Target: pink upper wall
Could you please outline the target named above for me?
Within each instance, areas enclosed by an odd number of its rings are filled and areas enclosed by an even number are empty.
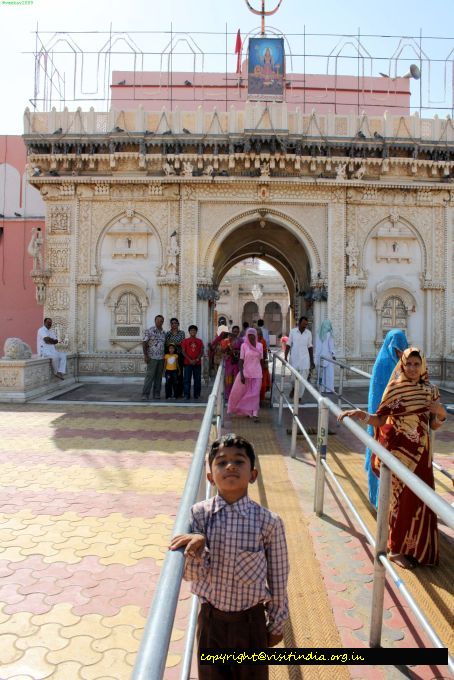
[[[3,344],[8,337],[20,337],[31,346],[33,353],[36,353],[36,330],[42,324],[43,308],[37,304],[35,297],[35,286],[30,276],[33,264],[32,259],[27,252],[32,226],[40,226],[44,233],[44,205],[38,192],[27,184],[25,177],[26,151],[22,138],[18,136],[0,136],[0,216],[0,256],[0,358],[3,354]],[[15,211],[22,217],[14,216]]]
[[[140,105],[146,110],[158,110],[163,107],[178,107],[182,110],[195,110],[201,105],[205,111],[215,108],[226,110],[232,105],[239,109],[243,108],[247,100],[247,74],[244,68],[242,74],[173,72],[171,76],[166,72],[141,72],[113,71],[111,89],[112,103],[115,109],[132,110]],[[298,108],[303,112],[316,111],[320,113],[330,112],[341,114],[364,111],[369,114],[382,115],[386,111],[394,115],[408,115],[410,111],[410,80],[406,78],[391,79],[382,77],[368,77],[292,74],[286,76],[285,102],[291,112]]]

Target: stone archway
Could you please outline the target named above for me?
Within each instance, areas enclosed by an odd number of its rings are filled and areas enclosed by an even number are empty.
[[[314,276],[313,272],[321,270],[321,258],[309,233],[291,218],[277,211],[271,209],[266,211],[251,210],[233,219],[221,228],[206,249],[204,258],[205,270],[211,277],[213,287],[218,287],[226,273],[236,264],[248,258],[258,258],[274,267],[282,277],[289,292],[292,322],[302,313],[312,317],[312,309],[308,305],[306,296],[311,287],[311,280]]]

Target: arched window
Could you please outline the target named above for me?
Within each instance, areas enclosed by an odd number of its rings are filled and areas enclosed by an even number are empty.
[[[138,298],[131,292],[121,294],[114,308],[114,320],[115,336],[119,338],[134,338],[141,337],[142,333],[142,309]]]
[[[146,311],[149,304],[149,299],[143,290],[139,287],[133,284],[124,283],[118,286],[110,292],[105,301],[105,305],[109,308],[111,321],[110,343],[116,345],[123,347],[128,351],[141,343],[146,322]]]
[[[270,334],[278,335],[283,332],[282,325],[282,316],[281,305],[278,303],[273,301],[267,303],[265,309],[264,315],[264,319],[265,327],[269,330]]]
[[[242,317],[242,321],[243,323],[247,321],[251,327],[259,318],[259,312],[257,304],[255,302],[249,301],[244,305]]]
[[[395,295],[392,295],[385,300],[382,308],[381,319],[381,323],[382,337],[384,338],[390,329],[397,328],[407,331],[407,321],[408,313],[404,301],[399,297]]]

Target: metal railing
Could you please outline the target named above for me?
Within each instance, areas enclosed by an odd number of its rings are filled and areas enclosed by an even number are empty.
[[[325,483],[327,474],[341,494],[369,543],[374,551],[374,571],[369,642],[371,647],[380,647],[382,629],[385,580],[385,572],[389,573],[399,591],[404,598],[429,637],[436,647],[446,648],[429,623],[398,574],[386,557],[391,481],[391,473],[401,479],[449,528],[454,528],[454,509],[387,450],[350,418],[344,419],[343,424],[350,431],[381,460],[380,483],[377,520],[375,540],[327,462],[328,426],[329,412],[337,417],[342,411],[335,403],[324,397],[286,361],[276,352],[273,356],[273,374],[275,380],[272,386],[271,400],[275,389],[279,392],[278,423],[282,423],[284,401],[288,405],[292,420],[290,455],[296,458],[296,445],[298,429],[303,434],[316,461],[314,501],[314,510],[319,517],[323,512]],[[318,419],[316,447],[299,417],[299,404],[300,384],[316,399],[318,407]],[[293,404],[285,396],[284,391],[286,370],[290,372],[295,381]],[[280,380],[276,379],[278,373],[274,364],[281,361]],[[454,672],[454,660],[448,654],[448,665]]]
[[[321,355],[317,371],[317,385],[320,385],[326,389],[326,385],[320,380],[321,368],[321,361],[326,361],[340,367],[339,384],[338,391],[332,389],[331,393],[337,396],[337,404],[341,409],[343,401],[353,407],[357,407],[357,405],[347,399],[343,394],[343,388],[345,372],[351,372],[366,378],[370,381],[372,375],[369,373],[357,368],[336,360]],[[432,464],[435,469],[452,481],[454,480],[454,476],[447,470],[434,460],[432,460]]]
[[[132,680],[161,680],[164,672],[183,574],[185,559],[182,550],[168,551],[166,556],[145,627],[132,675]],[[200,489],[205,468],[205,456],[213,424],[219,437],[223,420],[223,402],[224,366],[220,364],[205,412],[195,447],[192,461],[173,529],[173,536],[189,532],[190,509],[200,496]],[[184,659],[184,663],[189,672],[195,628],[195,618],[198,610],[192,613],[192,623],[189,627],[192,632],[192,644],[186,646],[189,657]]]

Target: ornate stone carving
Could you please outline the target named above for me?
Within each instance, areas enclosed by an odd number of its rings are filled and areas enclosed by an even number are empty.
[[[166,176],[174,175],[177,173],[176,172],[173,166],[167,161],[163,163],[162,169],[163,171]]]
[[[148,187],[148,191],[149,195],[154,196],[162,196],[163,192],[163,188],[161,183],[159,182],[152,182]]]
[[[67,310],[69,307],[70,298],[69,295],[69,291],[64,289],[52,287],[47,289],[47,308],[54,310]]]
[[[355,318],[356,290],[348,288],[345,294],[345,311],[346,319],[351,320],[345,324],[345,352],[346,356],[352,356],[355,352],[355,333],[356,331],[354,322]]]
[[[19,384],[20,373],[18,369],[9,369],[5,370],[0,370],[0,386],[5,388],[10,387],[14,387]]]
[[[106,183],[103,183],[99,182],[95,184],[95,196],[108,196],[110,192],[110,185]]]
[[[3,359],[14,360],[23,360],[30,359],[32,355],[31,347],[25,342],[19,338],[13,337],[6,340],[4,344],[4,354]]]
[[[69,247],[55,247],[51,246],[48,251],[49,257],[49,263],[51,270],[68,271],[69,267]]]
[[[46,270],[46,271],[37,272],[33,271],[31,273],[31,277],[34,282],[36,287],[35,294],[37,303],[41,305],[45,304],[46,296],[46,287],[51,275],[50,272]]]
[[[67,205],[54,205],[49,208],[48,216],[49,232],[52,233],[63,233],[70,234],[71,218],[71,207]]]
[[[72,182],[66,182],[64,180],[60,186],[60,195],[65,196],[74,196],[75,192],[75,184]]]
[[[362,199],[366,201],[377,201],[379,196],[379,193],[376,187],[370,187],[368,188],[363,190],[362,193]]]
[[[33,272],[40,273],[44,270],[43,254],[42,250],[44,241],[43,240],[42,232],[40,227],[33,227],[32,230],[31,240],[30,241],[27,249],[28,253],[33,259]]]
[[[187,185],[183,185],[181,189],[181,193],[182,199],[186,201],[190,201],[195,200],[196,196],[196,192],[195,187]]]
[[[84,285],[79,285],[77,288],[77,325],[76,332],[77,336],[76,340],[79,351],[84,352],[88,351],[88,339],[90,322],[89,317],[89,287]]]
[[[347,164],[344,162],[340,163],[338,163],[336,167],[336,180],[339,181],[343,181],[347,179],[346,168],[347,170]]]
[[[192,177],[194,166],[188,161],[184,162],[183,163],[183,175],[186,177]]]
[[[359,249],[354,238],[350,237],[345,250],[347,257],[347,264],[348,272],[350,277],[356,277],[358,273],[358,269],[359,267],[358,263]]]

